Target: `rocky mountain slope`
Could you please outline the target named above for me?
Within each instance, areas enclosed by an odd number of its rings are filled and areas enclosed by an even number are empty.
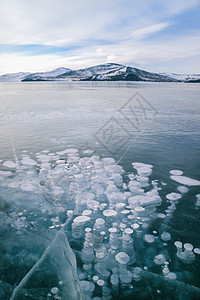
[[[105,64],[94,66],[87,68],[76,70],[70,70],[72,69],[62,67],[48,72],[32,73],[23,73],[7,74],[0,76],[0,81],[58,81],[122,81],[138,81],[161,82],[200,82],[200,74],[183,74],[155,73],[149,72],[136,68],[120,64],[112,63]]]

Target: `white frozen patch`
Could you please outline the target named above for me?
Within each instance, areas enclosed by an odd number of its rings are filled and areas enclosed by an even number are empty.
[[[183,173],[183,171],[179,170],[172,170],[171,169],[170,174],[175,175],[182,175]]]
[[[32,159],[28,156],[26,156],[22,158],[22,163],[23,165],[32,166],[37,165],[37,162]]]
[[[200,181],[198,180],[193,179],[185,176],[170,176],[171,179],[181,184],[187,185],[190,186],[198,186],[200,185]]]
[[[16,168],[17,166],[17,164],[12,161],[5,161],[3,164],[3,166],[10,168]]]

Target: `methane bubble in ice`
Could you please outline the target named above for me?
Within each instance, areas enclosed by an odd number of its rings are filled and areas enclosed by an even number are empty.
[[[200,181],[195,179],[190,178],[185,176],[170,176],[171,179],[181,184],[187,185],[190,186],[198,186],[200,185]]]
[[[101,279],[100,279],[98,280],[97,281],[97,285],[102,286],[105,284],[105,281]]]
[[[199,254],[200,256],[200,248],[194,248],[194,252],[195,254]]]
[[[90,220],[90,218],[86,216],[79,216],[74,219],[74,223],[82,223],[86,222]]]
[[[150,243],[154,243],[155,239],[155,236],[150,234],[145,234],[144,237],[144,239],[146,242],[152,244]]]
[[[31,184],[29,183],[25,183],[20,186],[22,190],[31,192],[32,190],[32,192],[35,191],[35,187]]]
[[[173,192],[171,193],[166,195],[166,198],[171,201],[175,201],[180,199],[181,197],[182,199],[182,195],[178,193]]]
[[[116,261],[120,263],[121,264],[127,264],[129,262],[130,258],[125,252],[119,252],[115,257]]]
[[[92,210],[84,210],[82,213],[83,216],[86,216],[91,214],[92,212]]]
[[[158,254],[160,255],[156,255],[154,259],[154,263],[158,265],[160,265],[164,264],[164,263],[166,260],[165,256],[162,254]]]
[[[173,272],[169,272],[167,276],[166,277],[172,280],[176,280],[177,278],[177,277],[176,273]]]
[[[178,191],[182,194],[186,193],[190,190],[186,187],[184,186],[181,186],[177,187]]]
[[[12,161],[5,161],[3,164],[3,166],[10,168],[16,168],[17,166],[17,164]]]
[[[138,162],[134,162],[133,164],[132,162],[133,167],[136,169],[143,167],[149,168],[153,168],[153,166],[149,164],[142,163]]]
[[[29,166],[33,166],[37,165],[37,162],[32,159],[28,156],[24,156],[22,159],[22,164],[25,165]]]
[[[110,209],[106,210],[104,210],[103,213],[104,216],[108,217],[112,216],[116,216],[117,214],[118,213],[114,210]]]
[[[3,176],[7,177],[11,176],[14,174],[10,171],[4,171],[0,170],[0,176],[1,176],[5,177]]]
[[[53,287],[51,290],[52,295],[53,294],[57,294],[58,292],[58,288],[57,287]]]
[[[163,219],[167,216],[165,214],[161,213],[157,213],[157,217],[161,219]]]
[[[189,243],[185,243],[184,246],[185,250],[192,251],[193,249],[193,245],[192,245]]]
[[[163,232],[161,235],[161,239],[166,242],[171,240],[171,234],[167,232]]]
[[[139,167],[141,168],[137,168],[138,174],[141,176],[147,177],[151,175],[152,173],[152,168],[144,167]]]
[[[171,169],[170,174],[175,175],[182,175],[183,173],[183,171],[179,170],[172,170]]]

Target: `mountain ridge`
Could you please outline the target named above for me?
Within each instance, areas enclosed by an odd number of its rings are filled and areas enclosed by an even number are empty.
[[[51,71],[46,72],[26,73],[21,72],[17,73],[5,74],[0,76],[0,81],[20,81],[24,82],[31,81],[135,81],[158,82],[200,82],[200,74],[187,74],[165,73],[158,73],[150,72],[133,67],[120,64],[116,63],[107,63],[93,66],[86,68],[75,70],[63,67],[57,68]]]

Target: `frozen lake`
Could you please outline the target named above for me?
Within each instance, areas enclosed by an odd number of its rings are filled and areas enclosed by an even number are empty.
[[[132,295],[138,299],[167,299],[170,288],[174,288],[169,299],[185,299],[180,295],[181,290],[188,299],[198,299],[200,284],[200,249],[200,176],[199,172],[200,160],[199,125],[200,113],[200,84],[124,82],[28,82],[26,83],[0,83],[0,185],[1,265],[0,269],[2,284],[0,291],[3,299],[9,299],[12,291],[39,259],[48,246],[62,227],[77,257],[79,279],[84,299],[94,299],[99,296],[105,299],[131,299]],[[50,264],[46,260],[27,280],[26,284],[18,290],[12,299],[66,299],[66,290],[72,292],[69,300],[78,299],[75,291],[79,289],[79,283],[69,287],[67,282],[65,268],[71,269],[66,262]],[[94,236],[92,241],[87,241],[93,248],[85,251],[94,254],[94,259],[88,262],[82,253],[85,228],[90,228],[93,235],[99,232],[100,236]],[[131,261],[124,270],[115,256],[120,252],[128,254]],[[110,234],[114,239],[115,231],[113,222],[117,223],[118,240],[122,241],[122,245],[110,242]],[[55,260],[55,256],[60,254],[54,243],[49,250],[49,259]],[[77,203],[78,208],[71,223],[64,225]],[[74,221],[76,216],[89,216],[83,221]],[[105,225],[96,224],[96,219],[104,219]],[[130,271],[133,277],[130,282],[123,282],[129,275]],[[107,269],[105,265],[109,255],[111,263]],[[140,276],[135,274],[141,270],[148,272]],[[76,283],[76,271],[70,275]],[[60,236],[61,245],[69,246]],[[133,242],[133,248],[128,249],[127,243]],[[152,273],[161,275],[150,280]],[[174,242],[182,242],[183,250],[178,249],[180,245]],[[90,204],[89,200],[98,202],[97,206]],[[117,203],[124,203],[123,211]],[[181,282],[189,283],[187,287],[181,285]],[[120,284],[114,284],[117,276]],[[100,269],[95,267],[100,261]],[[115,160],[105,160],[109,157]]]

